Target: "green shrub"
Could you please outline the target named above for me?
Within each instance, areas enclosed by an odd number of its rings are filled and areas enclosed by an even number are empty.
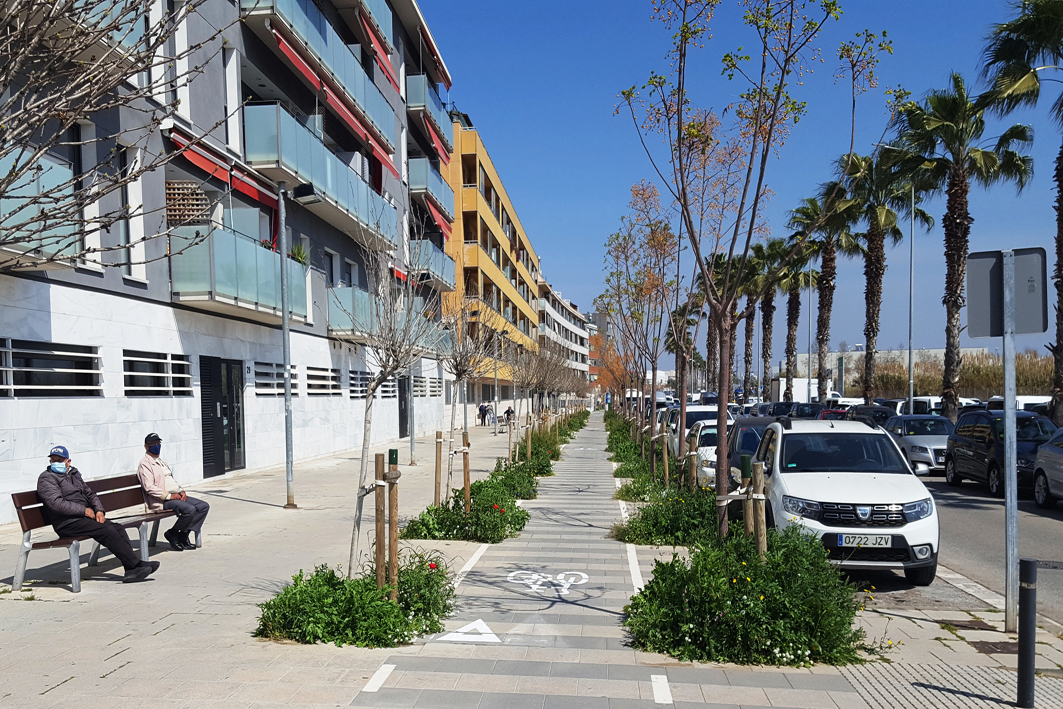
[[[753,540],[740,535],[730,537],[721,544],[692,547],[689,562],[674,555],[672,561],[656,563],[651,581],[630,601],[625,622],[639,650],[666,654],[688,661],[801,666],[816,663],[839,664],[858,662],[864,632],[851,627],[859,606],[856,587],[846,581],[829,563],[821,541],[792,527],[780,534],[769,530],[767,563],[760,563]]]
[[[650,466],[648,462],[636,456],[636,457],[626,460],[619,465],[614,472],[614,477],[623,478],[634,478],[641,475],[650,476]]]
[[[495,469],[491,472],[490,477],[499,480],[510,492],[515,499],[533,499],[537,497],[537,490],[538,482],[535,475],[536,461],[529,462],[525,461],[511,462],[504,458],[497,458]]]
[[[417,635],[443,631],[442,620],[453,610],[454,590],[448,565],[438,553],[408,553],[401,554],[398,572],[398,603],[389,599],[392,587],[377,588],[374,568],[370,564],[364,574],[348,580],[336,569],[323,565],[316,567],[312,574],[306,575],[301,570],[277,596],[259,605],[261,612],[256,636],[274,639],[288,639],[303,643],[330,642],[339,646],[350,644],[365,647],[390,647],[411,642]]]
[[[508,483],[496,476],[488,479],[473,482],[470,488],[471,510],[467,515],[464,509],[464,492],[462,488],[454,489],[450,502],[439,507],[430,506],[405,526],[399,535],[404,539],[448,539],[497,543],[520,532],[526,524],[530,516],[528,512],[518,506]]]
[[[688,546],[700,544],[711,544],[717,537],[717,522],[716,497],[712,489],[700,488],[695,491],[673,487],[666,489],[652,483],[635,487],[635,481],[642,481],[646,478],[635,478],[630,493],[633,499],[637,494],[647,502],[636,511],[626,523],[615,525],[613,535],[617,540],[628,543],[644,545]]]
[[[633,477],[619,488],[615,494],[616,499],[633,502],[646,502],[659,500],[664,491],[660,484],[653,480],[648,469],[648,464],[643,463],[646,469]]]

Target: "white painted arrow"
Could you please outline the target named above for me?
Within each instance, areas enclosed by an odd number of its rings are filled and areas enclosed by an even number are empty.
[[[481,618],[457,630],[446,635],[439,639],[440,641],[461,642],[475,642],[498,643],[502,642],[497,635],[492,632],[485,622]],[[470,634],[475,630],[477,634]]]

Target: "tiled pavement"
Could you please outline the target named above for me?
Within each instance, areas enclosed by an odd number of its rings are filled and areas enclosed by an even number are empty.
[[[698,666],[632,650],[620,624],[624,606],[635,589],[626,546],[606,538],[619,513],[601,416],[597,414],[564,450],[563,460],[555,464],[556,476],[540,480],[539,498],[525,503],[532,516],[521,537],[488,547],[459,587],[456,615],[447,622],[447,632],[429,639],[415,656],[393,654],[376,674],[380,689],[364,688],[354,700],[354,706],[379,707],[586,709],[632,709],[662,705],[731,707],[750,706],[849,708],[866,707],[849,682],[834,668],[778,671]]]

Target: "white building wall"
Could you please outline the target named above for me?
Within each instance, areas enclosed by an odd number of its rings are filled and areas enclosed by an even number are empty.
[[[283,397],[255,395],[254,362],[281,362],[280,330],[153,302],[21,278],[0,276],[0,337],[99,347],[104,397],[0,398],[0,524],[15,520],[10,493],[35,488],[37,476],[46,467],[48,450],[54,445],[67,445],[74,465],[89,479],[134,472],[143,452],[144,435],[155,431],[164,439],[163,458],[173,466],[176,478],[185,485],[203,479],[199,355],[243,361],[245,468],[235,474],[282,466],[285,458]],[[292,332],[292,360],[298,375],[298,396],[293,397],[293,437],[295,460],[303,461],[361,448],[365,399],[350,399],[348,370],[365,370],[364,354],[342,343]],[[191,355],[193,397],[124,397],[123,349]],[[377,399],[374,405],[371,442],[398,441],[398,399]],[[414,420],[417,436],[441,428],[444,407],[442,391],[438,397],[416,397]],[[337,396],[307,396],[306,366],[340,369],[342,388]],[[435,360],[423,359],[418,366],[423,377],[443,377]]]

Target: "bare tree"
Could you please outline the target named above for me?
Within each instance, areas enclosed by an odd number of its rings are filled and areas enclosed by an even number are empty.
[[[165,152],[158,133],[178,111],[181,94],[221,51],[223,28],[214,28],[207,38],[177,52],[172,41],[180,26],[199,11],[203,0],[175,4],[173,10],[158,11],[160,4],[151,0],[13,0],[0,7],[0,199],[0,272],[43,268],[78,260],[93,260],[102,265],[123,266],[152,259],[131,257],[141,243],[169,235],[165,229],[153,230],[124,243],[104,245],[99,235],[132,216],[145,214],[143,205],[121,203],[120,194],[142,176],[160,169],[184,150]],[[169,256],[193,245],[206,236],[198,234],[171,245]],[[104,263],[101,253],[120,252],[120,257]],[[121,121],[122,127],[111,117],[119,112],[136,122]],[[125,161],[128,148],[135,148],[136,160]],[[224,122],[224,118],[205,130],[208,134]],[[202,140],[193,136],[190,146]]]

